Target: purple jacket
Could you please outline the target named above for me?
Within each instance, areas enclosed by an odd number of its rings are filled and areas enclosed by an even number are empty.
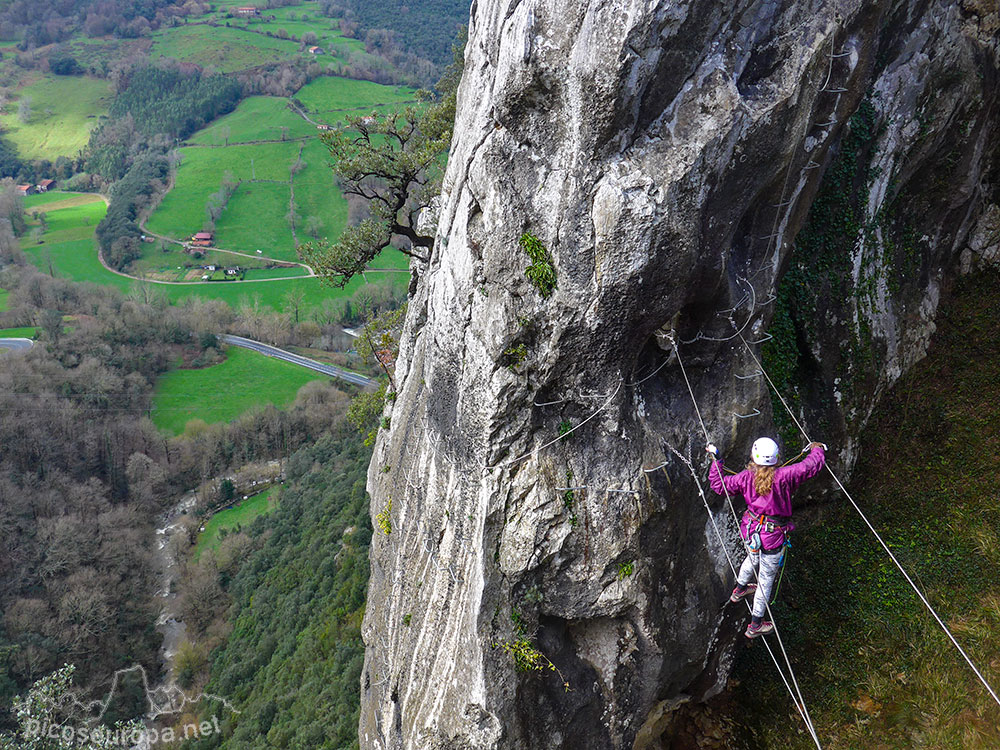
[[[710,487],[718,494],[724,494],[723,482],[730,495],[741,495],[745,500],[750,511],[760,515],[791,517],[792,511],[791,494],[805,480],[816,476],[825,465],[825,456],[822,446],[814,446],[807,457],[800,462],[787,466],[777,468],[771,492],[764,496],[758,495],[754,489],[753,476],[749,468],[733,476],[722,476],[722,461],[713,461],[709,473]]]

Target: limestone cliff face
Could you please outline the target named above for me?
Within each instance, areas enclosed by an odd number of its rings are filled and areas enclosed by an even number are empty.
[[[813,432],[832,444],[837,466],[850,469],[853,442],[878,394],[922,353],[940,297],[951,275],[997,253],[996,173],[998,21],[996,2],[662,2],[562,0],[475,0],[434,259],[419,271],[395,376],[400,392],[389,405],[369,475],[373,512],[392,524],[373,538],[360,733],[362,748],[654,748],[678,701],[706,698],[723,685],[737,626],[725,608],[729,572],[687,468],[669,449],[691,457],[701,473],[703,437],[666,335],[675,331],[711,436],[725,452],[742,456],[755,434],[773,430],[770,394],[755,367],[734,334],[734,322],[752,342],[776,328],[768,359]],[[545,298],[524,274],[530,261],[518,241],[525,232],[537,237],[552,255],[558,286]],[[544,655],[544,671],[518,671],[511,652],[529,646]]]

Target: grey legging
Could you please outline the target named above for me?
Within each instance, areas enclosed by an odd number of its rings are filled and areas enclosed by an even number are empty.
[[[780,564],[783,557],[783,550],[780,549],[772,553],[761,554],[760,552],[748,551],[748,555],[742,564],[737,579],[737,583],[742,586],[754,582],[754,569],[758,570],[757,579],[758,587],[755,594],[751,613],[755,617],[763,617],[780,568]]]

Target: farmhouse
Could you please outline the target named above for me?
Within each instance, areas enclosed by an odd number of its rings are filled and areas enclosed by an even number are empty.
[[[55,187],[55,180],[49,179],[45,179],[40,182],[36,187],[38,193],[43,193],[47,192]]]
[[[36,187],[32,185],[18,185],[17,188],[19,192],[22,196],[26,196],[34,194],[36,191]]]
[[[214,236],[212,232],[199,232],[192,236],[190,244],[194,246],[203,247],[211,246]]]
[[[233,12],[235,16],[244,17],[257,17],[261,15],[261,10],[254,6],[244,6],[235,8]]]
[[[315,55],[324,54],[324,50],[318,46],[311,46],[308,50],[311,54]]]
[[[225,276],[237,276],[240,272],[240,267],[234,267],[232,268],[225,268]]]
[[[331,130],[331,126],[327,124],[321,123],[316,126],[318,130],[323,131],[327,131]]]

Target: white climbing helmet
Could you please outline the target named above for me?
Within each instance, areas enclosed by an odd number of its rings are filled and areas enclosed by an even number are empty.
[[[764,466],[773,466],[778,462],[779,448],[775,441],[767,437],[760,437],[753,444],[751,452],[753,463]]]

